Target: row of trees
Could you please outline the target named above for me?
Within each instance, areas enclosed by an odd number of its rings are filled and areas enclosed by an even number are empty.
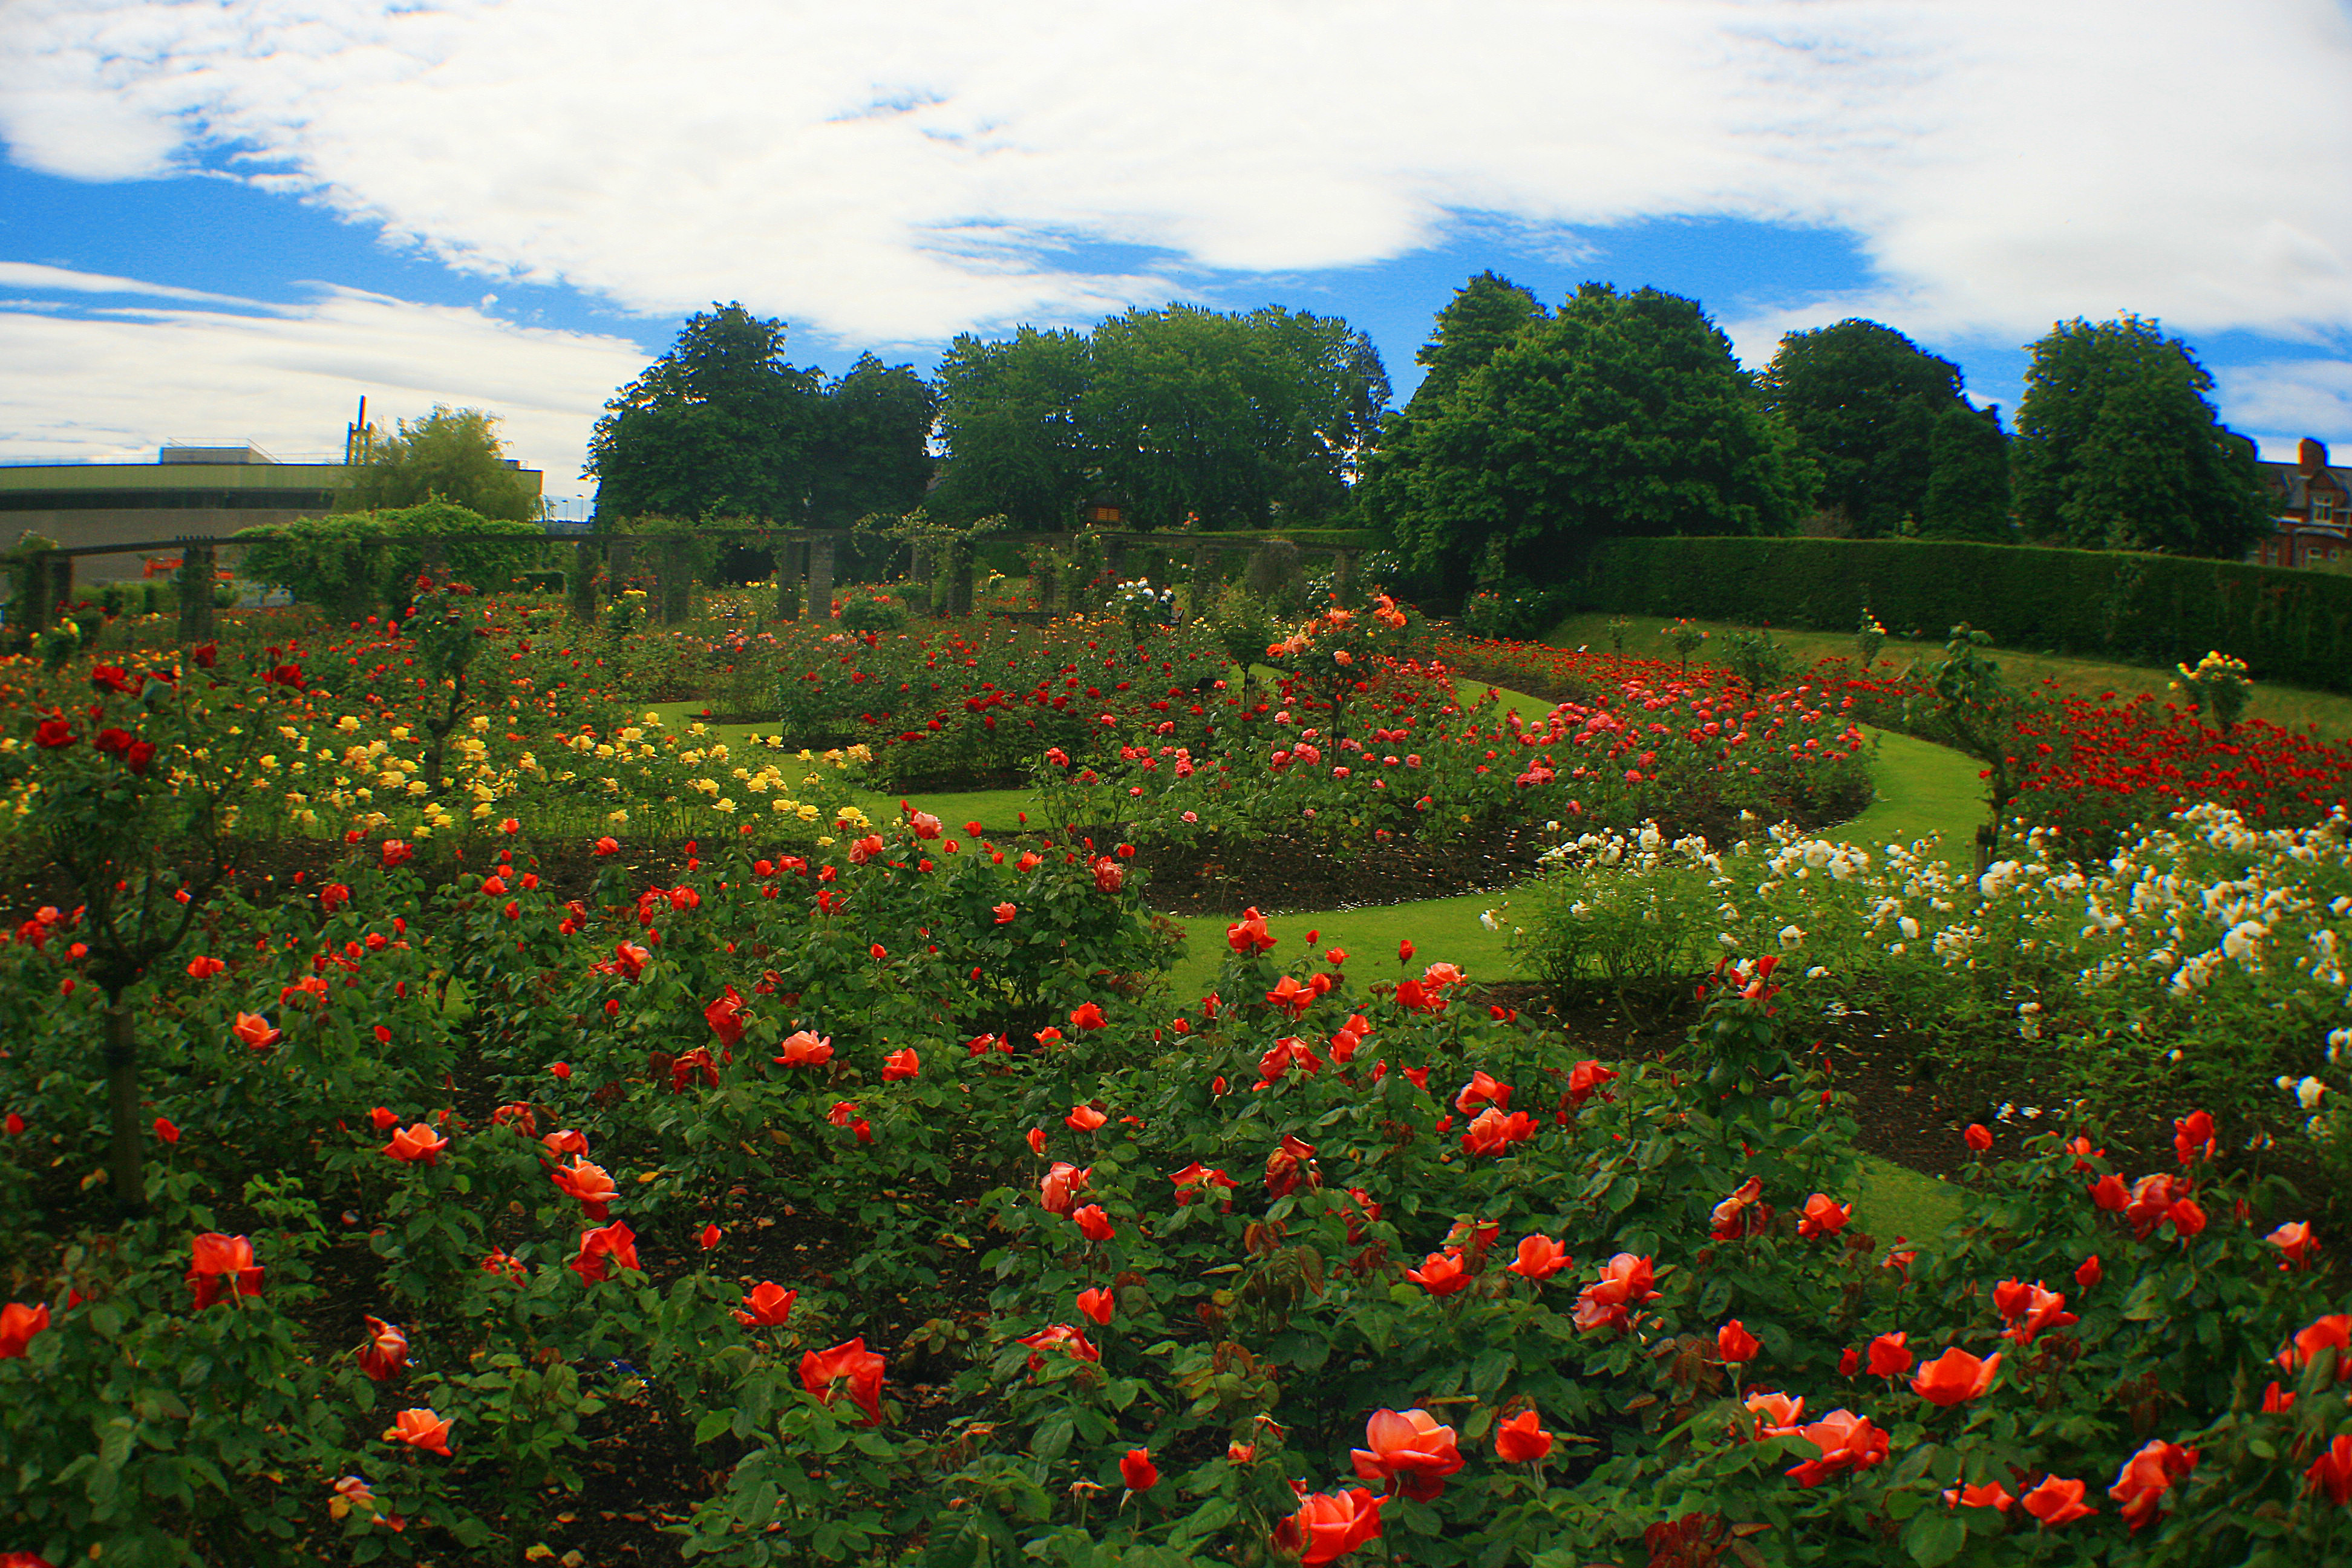
[[[1879,322],[1855,320],[1786,335],[1764,373],[1749,377],[1696,302],[1659,291],[1587,284],[1552,312],[1528,291],[1489,271],[1457,290],[1417,358],[1428,375],[1405,409],[1391,416],[1368,468],[1365,499],[1412,565],[1446,577],[1535,574],[1562,549],[1610,533],[1785,533],[1804,523],[1843,536],[2009,540],[2236,557],[2267,524],[2268,505],[2252,443],[2222,428],[2207,396],[2211,381],[2185,345],[2140,318],[2062,323],[2035,345],[2014,437],[1963,396],[1959,369]]]
[[[1342,320],[1274,308],[1235,315],[1181,306],[1114,316],[1086,333],[1024,328],[1004,340],[958,337],[931,381],[867,355],[835,380],[784,360],[785,325],[727,304],[692,317],[671,349],[609,402],[590,449],[603,517],[749,517],[825,528],[923,508],[948,523],[998,514],[1026,529],[1066,528],[1094,501],[1114,502],[1130,525],[1222,528],[1336,520],[1384,526],[1408,566],[1446,580],[1541,574],[1561,550],[1608,534],[1823,531],[1866,539],[1895,534],[2238,556],[2266,524],[2269,508],[2251,443],[2221,427],[2207,396],[2212,383],[2185,344],[2140,318],[2062,323],[2035,345],[2013,436],[1964,396],[1960,369],[1879,322],[1854,320],[1787,335],[1762,374],[1741,371],[1725,337],[1693,300],[1587,283],[1555,309],[1490,271],[1457,289],[1416,357],[1426,376],[1403,410],[1390,410],[1386,374],[1369,339]],[[441,410],[373,444],[355,477],[351,505],[394,508],[443,496],[493,517],[527,517],[530,500],[479,410]]]

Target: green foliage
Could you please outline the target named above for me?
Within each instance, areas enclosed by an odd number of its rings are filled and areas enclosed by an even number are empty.
[[[2162,1079],[2179,1040],[2204,1087],[2295,1104],[2247,1070],[2311,1067],[2341,1011],[2342,964],[2318,961],[2352,874],[2335,830],[2260,835],[2209,811],[2093,876],[2031,850],[1974,888],[1935,858],[1792,838],[1714,855],[1635,840],[1551,868],[1614,900],[1570,977],[1582,988],[1709,970],[1704,1016],[1655,1058],[1597,1063],[1559,1031],[1466,997],[1454,966],[1325,949],[1280,963],[1242,921],[1208,996],[1153,993],[1167,951],[1118,846],[1006,841],[907,809],[879,825],[840,803],[820,763],[690,733],[672,772],[617,698],[574,689],[469,728],[482,811],[526,778],[528,829],[469,839],[428,877],[372,833],[301,888],[195,900],[205,965],[153,964],[136,997],[161,1058],[137,1114],[167,1118],[146,1219],[117,1224],[73,1185],[101,1148],[105,1110],[79,1068],[96,1038],[87,913],[37,917],[1,949],[1,1205],[14,1248],[0,1389],[0,1508],[10,1546],[60,1563],[533,1562],[541,1532],[614,1500],[587,1465],[673,1459],[676,1544],[718,1564],[1271,1562],[1306,1492],[1348,1485],[1374,1412],[1419,1410],[1447,1471],[1384,1491],[1376,1559],[1441,1568],[1704,1561],[1760,1564],[2324,1563],[2347,1516],[2305,1472],[2350,1427],[2332,1350],[2278,1357],[2341,1293],[2263,1233],[2301,1212],[2283,1184],[2221,1173],[2187,1136],[2119,1215],[2085,1188],[2130,1176],[2090,1115],[2054,1112],[2018,1161],[1968,1170],[1954,1226],[1889,1244],[1848,1223],[1858,1181],[1850,1104],[1812,1067],[1816,1017],[1853,1001],[2034,1028],[2111,1096]],[[1411,623],[1380,601],[1298,629],[1281,693],[1223,689],[1213,654],[1169,629],[1121,648],[1108,620],[1045,636],[978,626],[870,642],[808,627],[826,699],[927,745],[1022,748],[1079,733],[1143,787],[1228,728],[1234,760],[1284,745],[1285,815],[1379,779],[1524,820],[1574,788],[1591,808],[1630,772],[1737,775],[1769,799],[1850,736],[1838,711],[1703,688],[1535,725],[1362,680],[1353,650],[1403,650]],[[360,702],[222,711],[205,735],[265,742],[322,808],[338,770],[402,798],[412,729],[478,622],[427,604],[409,641],[341,644],[403,672]],[[596,857],[591,887],[554,888],[571,792],[649,816],[694,777],[742,797],[681,858]],[[1948,1347],[2002,1360],[1983,1388],[1948,1406],[1841,1359],[1895,1333],[1922,1363]],[[2022,1514],[1948,1505],[1950,1487],[2083,1480],[2095,1514],[2044,1533]],[[1869,1420],[1885,1446],[1832,1466],[1826,1427],[1760,1421],[1763,1388]],[[2132,1529],[2108,1480],[2150,1440],[2200,1452]],[[257,1272],[198,1307],[193,1237],[237,1230]],[[404,1326],[406,1365],[362,1369],[366,1312]],[[2021,1326],[2004,1300],[2037,1279],[2065,1293],[2065,1319]],[[836,1392],[809,1362],[856,1342],[875,1382]],[[1497,1452],[1503,1423],[1532,1413],[1554,1446],[1533,1463]],[[446,1455],[385,1436],[402,1415],[448,1423]],[[566,679],[584,649],[522,650],[511,668]],[[632,1238],[599,1268],[584,1233],[610,1220]],[[668,655],[607,645],[616,684]],[[92,670],[38,690],[86,712]],[[746,1311],[765,1274],[797,1304]],[[1132,1489],[1119,1461],[1140,1448],[1160,1474]]]
[[[814,393],[801,383],[814,380],[814,373],[794,372],[751,409],[740,409],[715,403],[633,400],[628,388],[614,402],[626,405],[607,415],[591,448],[590,473],[599,480],[598,516],[606,518],[739,512],[794,525],[801,523],[811,480]]]
[[[1646,539],[1608,541],[1591,556],[1580,590],[1586,607],[1645,616],[1675,616],[1843,631],[1865,604],[1892,632],[1907,637],[1932,635],[1963,620],[1990,632],[2000,646],[2115,658],[2168,667],[2218,647],[2236,650],[2261,680],[2335,691],[2352,691],[2352,581],[2334,574],[2120,552],[1923,541]]]
[[[927,449],[940,403],[933,387],[908,365],[887,366],[866,353],[825,391],[824,422],[808,513],[808,527],[844,528],[870,514],[904,514],[920,506],[934,467]]]
[[[1507,640],[1531,640],[1542,637],[1570,607],[1571,596],[1565,589],[1543,586],[1522,578],[1496,589],[1482,590],[1464,601],[1463,621],[1480,636]]]
[[[1228,584],[1218,593],[1203,616],[1229,660],[1244,670],[1266,658],[1266,649],[1284,636],[1289,627],[1276,605],[1244,584]]]
[[[452,574],[469,583],[501,586],[519,573],[536,567],[546,554],[543,531],[537,523],[483,516],[447,500],[434,500],[392,510],[336,514],[241,530],[232,539],[247,545],[238,569],[246,580],[283,585],[299,601],[320,605],[336,621],[360,620],[385,601],[402,601],[425,563],[424,541],[471,534],[512,535],[519,543],[451,543],[441,547],[443,566]]]
[[[1872,538],[1911,531],[1926,537],[1998,538],[2006,531],[2007,471],[1996,412],[1977,413],[1961,399],[1959,367],[1922,351],[1903,334],[1873,321],[1849,320],[1829,327],[1786,334],[1759,381],[1768,400],[1822,472],[1818,504],[1837,517],[1847,537]]]
[[[371,512],[413,507],[436,500],[461,506],[485,518],[521,521],[537,521],[541,511],[540,495],[517,468],[505,461],[505,446],[497,434],[498,417],[478,408],[453,409],[437,404],[430,415],[414,424],[402,420],[392,437],[377,437],[372,427],[359,461],[348,473],[345,490],[338,497],[338,510]]]
[[[2000,677],[1999,663],[1985,655],[1993,638],[1964,622],[1951,628],[1945,658],[1926,671],[1927,691],[1905,700],[1902,728],[1907,732],[1956,750],[1983,764],[1989,817],[1976,831],[1976,870],[1980,876],[1991,861],[2030,765],[2017,734],[2020,721],[2031,718],[2041,705],[2037,699],[2012,687]]]
[[[1370,339],[1340,320],[1269,307],[1244,316],[1175,305],[1158,311],[1135,310],[1098,324],[1091,338],[1093,374],[1080,406],[1081,422],[1104,480],[1144,526],[1171,527],[1194,514],[1210,528],[1261,525],[1276,511],[1307,521],[1342,509],[1357,458],[1371,443],[1390,388]]]
[[[1793,662],[1788,649],[1776,642],[1769,630],[1730,632],[1726,640],[1722,657],[1752,695],[1790,682]]]
[[[903,632],[908,624],[906,607],[885,595],[854,592],[847,597],[838,619],[842,630],[856,634]]]
[[[1866,604],[1861,610],[1854,635],[1855,656],[1858,668],[1865,672],[1871,670],[1886,638],[1886,630]]]
[[[1411,422],[1379,485],[1401,554],[1417,570],[1458,569],[1500,548],[1507,570],[1558,575],[1559,554],[1618,533],[1780,533],[1791,528],[1806,487],[1806,468],[1733,358],[1728,341],[1691,300],[1646,288],[1622,296],[1605,284],[1584,284],[1550,320],[1534,322],[1466,377],[1439,411]]]
[[[975,517],[1001,511],[1024,531],[1055,530],[1068,525],[1087,487],[1090,462],[1078,407],[1092,376],[1091,349],[1079,332],[1022,327],[1012,340],[987,342],[968,334],[959,336],[941,358],[940,436],[951,458],[933,505],[944,514]]]
[[[97,585],[91,597],[109,616],[123,615],[141,616],[163,613],[173,604],[172,586],[168,582],[139,581],[112,581]]]
[[[1262,526],[1276,515],[1309,521],[1345,510],[1359,458],[1370,447],[1389,388],[1370,340],[1341,320],[1270,307],[1244,316],[1175,305],[1104,320],[1088,337],[1024,329],[1008,343],[959,338],[942,363],[942,428],[951,459],[939,503],[942,510],[971,517],[998,511],[1030,528],[1067,527],[1077,501],[1097,488],[1117,497],[1132,525],[1167,529],[1192,515],[1210,529]]]
[[[1712,853],[1704,838],[1664,841],[1654,826],[1626,834],[1583,835],[1546,853],[1531,920],[1512,939],[1559,1006],[1572,1006],[1600,991],[1623,1006],[1655,1005],[1719,958],[1720,895],[1702,871]]]
[[[60,1563],[83,1559],[83,1542],[101,1549],[106,1562],[148,1568],[232,1562],[290,1566],[310,1559],[297,1547],[298,1531],[315,1499],[272,1482],[331,1457],[341,1421],[300,1342],[294,1310],[315,1299],[304,1257],[315,1249],[316,1205],[298,1199],[263,1205],[289,1230],[257,1237],[276,1290],[261,1298],[234,1296],[200,1313],[187,1310],[188,1234],[215,1226],[192,1178],[175,1173],[160,1181],[156,1217],[64,1252],[62,1273],[91,1302],[34,1340],[25,1355],[0,1362],[0,1451],[8,1457],[0,1498],[12,1547]]]
[[[2336,901],[2352,894],[2352,853],[2328,827],[2255,830],[2231,813],[2201,805],[2167,825],[2125,836],[2110,857],[2084,867],[2064,858],[2073,836],[2033,830],[1978,877],[1927,842],[1889,844],[1779,829],[1769,842],[1711,849],[1700,842],[1660,846],[1652,835],[1590,836],[1551,860],[1521,942],[1546,976],[1577,994],[1690,977],[1719,954],[1777,955],[1836,976],[1842,1000],[1927,1037],[1939,1053],[2003,1081],[2034,1081],[2049,1096],[2145,1140],[2165,1111],[2203,1105],[2261,1170],[2275,1146],[2340,1173],[2352,1168],[2351,1031],[2342,1027]]]
[[[2242,715],[2252,695],[2252,682],[2247,678],[2246,663],[2212,650],[2193,667],[2184,663],[2176,667],[2180,679],[2173,689],[2189,691],[2191,710],[2210,712],[2223,733],[2230,731]]]
[[[1468,280],[1436,317],[1431,339],[1416,351],[1415,361],[1427,372],[1402,416],[1415,418],[1433,415],[1453,398],[1465,377],[1486,365],[1504,348],[1515,342],[1530,324],[1549,319],[1549,313],[1532,292],[1487,269]]]
[[[1917,534],[1921,538],[1980,540],[2005,542],[2011,539],[2009,437],[2000,429],[1997,407],[1948,406],[1936,415],[1930,429],[1928,454],[1929,478],[1919,506]]]
[[[0,556],[0,575],[5,575],[7,584],[10,651],[22,651],[25,638],[38,633],[42,628],[24,626],[27,610],[37,594],[34,584],[37,564],[46,552],[59,548],[58,541],[26,530]],[[47,616],[56,616],[64,606],[47,605]],[[46,587],[38,590],[38,596],[46,603]]]
[[[599,479],[598,515],[604,520],[653,515],[690,518],[731,514],[796,526],[844,527],[871,511],[906,511],[919,502],[930,470],[925,448],[936,406],[932,391],[908,366],[887,367],[867,354],[828,388],[818,371],[793,367],[783,359],[786,325],[730,304],[691,316],[671,349],[608,402],[591,441],[588,471]]]
[[[2268,500],[2251,442],[2222,426],[2206,395],[2212,381],[2181,340],[2165,337],[2156,322],[2130,315],[2094,324],[2080,319],[2062,323],[2032,346],[2026,393],[2019,409],[2012,462],[2017,515],[2028,537],[2084,549],[2136,550],[2234,560],[2268,525]]]

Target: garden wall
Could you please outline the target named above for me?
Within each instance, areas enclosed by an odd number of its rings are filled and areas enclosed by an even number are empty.
[[[2335,691],[2352,691],[2352,576],[2157,555],[1948,542],[1706,537],[1617,539],[1601,543],[1587,560],[1581,591],[1587,607],[1625,614],[1704,618],[1834,632],[1853,628],[1865,605],[1894,635],[1938,639],[1962,620],[1989,631],[2001,646],[2172,664],[2217,649],[2247,660],[2257,679]]]

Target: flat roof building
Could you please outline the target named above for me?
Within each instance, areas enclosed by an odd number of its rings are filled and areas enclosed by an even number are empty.
[[[66,548],[163,541],[187,536],[224,537],[247,528],[331,512],[350,471],[343,462],[280,462],[256,447],[163,447],[152,464],[119,463],[0,466],[0,549],[13,544],[26,531],[46,536]],[[77,563],[76,576],[84,581],[139,578],[146,569],[142,553],[84,557]],[[534,493],[541,488],[541,471],[523,469]]]

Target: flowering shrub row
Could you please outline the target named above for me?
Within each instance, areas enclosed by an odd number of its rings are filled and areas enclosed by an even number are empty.
[[[1632,824],[1647,815],[1817,816],[1866,788],[1856,731],[1839,709],[1807,687],[1759,697],[1674,680],[1658,687],[1629,675],[1587,701],[1562,703],[1532,724],[1489,695],[1465,710],[1455,697],[1455,672],[1446,665],[1402,656],[1402,614],[1388,606],[1360,616],[1334,607],[1267,650],[1280,666],[1280,684],[1255,702],[1227,701],[1223,725],[1204,747],[1183,744],[1171,724],[1138,736],[1109,731],[1085,750],[1049,750],[1041,777],[1056,821],[1118,822],[1135,836],[1178,843],[1210,835],[1283,835],[1347,849],[1406,833],[1438,839],[1474,825],[1562,819]]]
[[[1699,839],[1668,842],[1654,831],[1622,837],[1588,836],[1554,854],[1542,888],[1516,913],[1529,952],[1556,984],[1657,982],[1686,976],[1723,953],[1786,955],[1858,1004],[1874,1006],[1989,1064],[2026,1054],[2069,1095],[2116,1115],[2158,1101],[2212,1106],[2255,1163],[2273,1137],[2340,1164],[2352,1148],[2352,1126],[2337,1103],[2347,991],[2343,931],[2352,910],[2352,847],[2340,816],[2314,827],[2256,829],[2225,809],[2205,805],[2128,838],[2106,864],[2080,868],[2054,853],[2067,839],[2043,831],[2027,836],[2021,858],[1999,861],[1975,880],[1937,857],[1932,844],[1860,844],[1780,830],[1769,846],[1717,852]]]

